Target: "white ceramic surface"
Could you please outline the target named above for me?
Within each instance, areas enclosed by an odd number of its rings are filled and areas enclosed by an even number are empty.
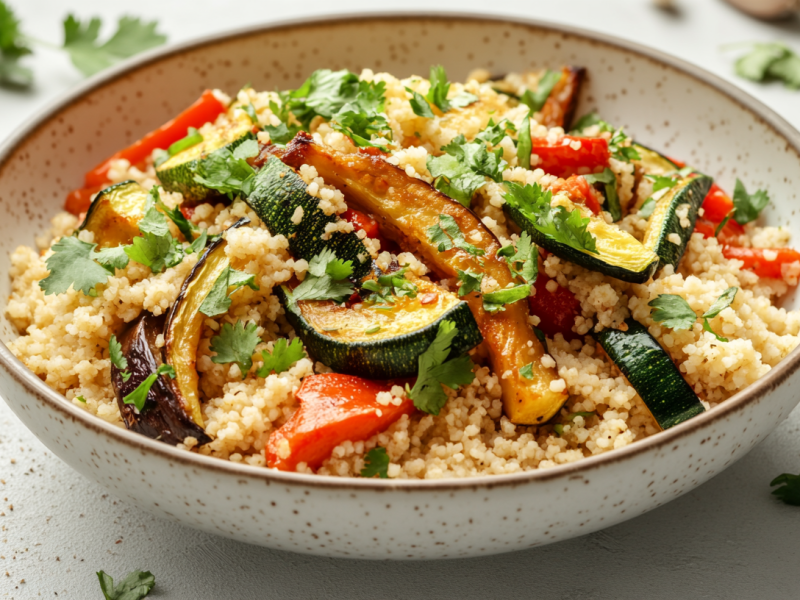
[[[797,351],[757,384],[717,408],[674,429],[617,452],[541,472],[449,482],[390,482],[336,479],[277,473],[187,454],[102,423],[61,399],[14,359],[3,345],[0,349],[0,393],[23,421],[57,456],[119,496],[153,512],[211,532],[277,548],[328,555],[373,558],[415,558],[469,556],[528,547],[589,532],[638,515],[691,489],[740,457],[777,424],[797,404]],[[8,252],[20,243],[29,244],[59,206],[65,190],[78,184],[81,173],[117,148],[168,118],[208,86],[234,91],[246,80],[258,88],[291,87],[314,68],[369,67],[399,74],[424,73],[431,62],[443,62],[453,79],[461,79],[473,66],[484,66],[498,73],[545,64],[575,63],[589,67],[590,79],[579,110],[597,109],[610,121],[626,125],[641,141],[688,159],[729,187],[736,175],[752,186],[767,185],[776,201],[766,220],[800,230],[789,221],[797,202],[800,136],[776,115],[728,85],[689,66],[598,37],[539,26],[488,20],[383,17],[282,27],[247,32],[158,53],[89,83],[12,139],[0,153],[0,272],[8,272]],[[4,321],[0,327],[4,341],[15,335]],[[1,279],[0,292],[7,297],[9,281]]]

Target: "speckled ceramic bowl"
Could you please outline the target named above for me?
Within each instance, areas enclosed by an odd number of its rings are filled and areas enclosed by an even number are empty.
[[[19,244],[30,244],[61,205],[66,191],[80,184],[83,171],[173,115],[210,86],[234,92],[247,80],[260,89],[296,87],[309,72],[320,67],[386,70],[400,76],[426,73],[430,63],[443,63],[454,80],[478,65],[499,73],[546,65],[576,64],[588,67],[590,77],[581,101],[581,112],[593,109],[636,134],[638,140],[685,158],[730,188],[736,175],[753,187],[767,185],[775,202],[766,213],[767,222],[786,224],[800,240],[800,226],[794,218],[800,186],[800,135],[781,118],[734,86],[679,60],[608,36],[543,24],[497,20],[486,17],[390,17],[383,16],[300,22],[241,31],[155,52],[91,80],[23,127],[0,148],[0,273],[8,273],[8,253]],[[187,525],[248,542],[293,551],[343,557],[408,559],[474,556],[530,547],[584,534],[642,514],[696,487],[741,457],[780,422],[798,402],[800,352],[795,351],[763,379],[716,408],[670,430],[623,449],[544,471],[452,481],[392,481],[324,478],[242,466],[184,452],[104,423],[74,406],[46,386],[0,344],[0,392],[18,416],[57,455],[81,473],[132,504]],[[4,319],[0,331],[4,342],[17,335]],[[0,297],[8,297],[9,277],[1,276]]]

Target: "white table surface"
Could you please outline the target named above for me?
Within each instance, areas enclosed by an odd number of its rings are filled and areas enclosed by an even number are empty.
[[[350,600],[387,598],[552,598],[561,600],[800,598],[800,508],[785,506],[770,496],[769,480],[783,471],[800,472],[800,409],[745,458],[698,489],[650,513],[604,531],[538,549],[478,559],[397,563],[322,559],[249,546],[160,520],[119,500],[71,470],[33,437],[0,399],[0,598],[102,598],[94,572],[101,569],[118,578],[135,568],[152,570],[158,583],[151,597],[164,599],[339,598]],[[676,54],[735,82],[800,128],[800,92],[791,92],[778,85],[760,86],[734,78],[731,57],[719,51],[721,45],[738,41],[784,39],[800,51],[800,21],[774,25],[750,20],[717,0],[677,0],[678,13],[668,14],[654,8],[648,0],[527,0],[523,2],[431,1],[385,1],[341,0],[336,4],[312,0],[301,3],[246,0],[195,0],[188,2],[141,0],[128,5],[100,0],[11,0],[29,35],[56,43],[61,40],[60,20],[68,9],[82,17],[101,15],[108,22],[127,12],[158,20],[172,42],[240,26],[279,19],[334,12],[429,9],[463,11],[493,10],[497,14],[540,18],[605,31]],[[0,140],[27,117],[80,81],[80,76],[59,52],[39,48],[30,62],[36,73],[36,86],[29,92],[15,93],[0,89]]]

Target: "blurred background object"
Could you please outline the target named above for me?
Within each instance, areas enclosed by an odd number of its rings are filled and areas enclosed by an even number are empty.
[[[788,18],[800,12],[800,0],[725,0],[730,4],[743,11],[757,18],[771,20]]]

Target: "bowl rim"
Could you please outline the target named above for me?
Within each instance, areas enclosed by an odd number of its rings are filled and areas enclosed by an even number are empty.
[[[64,416],[104,435],[109,435],[139,451],[154,454],[192,467],[213,470],[223,475],[251,478],[271,483],[341,490],[430,492],[515,486],[565,477],[581,478],[583,473],[640,455],[673,444],[686,435],[745,407],[779,386],[800,367],[800,345],[796,348],[767,374],[723,403],[679,425],[622,448],[547,469],[453,479],[424,480],[412,479],[393,479],[389,480],[327,476],[283,471],[224,460],[179,449],[109,423],[74,405],[36,376],[0,341],[0,367],[28,391]],[[284,19],[207,35],[147,52],[119,64],[79,84],[72,90],[40,108],[0,144],[0,172],[20,143],[59,113],[95,90],[141,68],[181,53],[271,31],[289,30],[296,27],[334,25],[347,21],[384,21],[443,20],[469,22],[488,21],[541,29],[578,38],[644,57],[689,76],[723,94],[772,128],[800,156],[800,133],[783,117],[741,88],[702,68],[665,52],[608,34],[539,19],[473,11],[441,10],[419,11],[378,10],[345,12]]]

